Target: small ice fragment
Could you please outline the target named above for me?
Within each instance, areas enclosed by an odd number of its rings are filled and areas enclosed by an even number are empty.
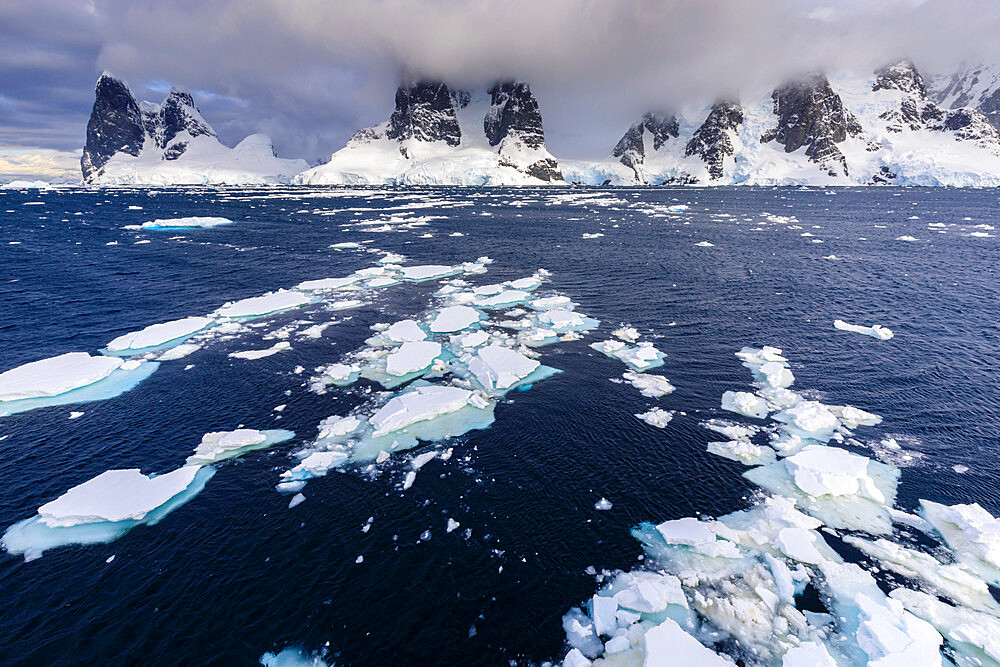
[[[693,244],[697,247],[714,247],[714,244],[711,243],[707,241],[702,241],[695,244]]]
[[[402,486],[403,490],[408,490],[413,484],[415,480],[417,472],[411,469],[406,475]]]
[[[115,554],[110,555],[105,561],[106,565],[111,563],[115,560],[116,556]]]
[[[363,563],[364,559],[363,555],[358,555],[355,561],[356,564],[360,564]]]
[[[279,352],[286,350],[291,349],[291,344],[287,341],[279,341],[269,348],[263,349],[241,351],[229,353],[228,357],[251,360],[255,360],[273,355]]]
[[[603,497],[601,497],[595,504],[594,506],[596,510],[606,511],[612,509],[613,504],[610,501]]]
[[[298,493],[293,496],[289,502],[288,507],[290,509],[295,507],[300,504],[306,500],[305,496],[301,493]]]
[[[868,327],[849,324],[842,320],[837,319],[834,323],[835,328],[842,330],[855,332],[882,340],[886,340],[890,339],[894,336],[893,331],[889,329],[877,324]]]
[[[81,417],[86,413],[83,412],[75,411],[71,411],[68,418],[72,420]]]
[[[658,407],[654,407],[644,413],[635,414],[635,416],[648,424],[657,428],[665,428],[672,419],[673,415],[671,411],[664,410]]]
[[[741,392],[725,391],[722,397],[721,405],[722,409],[734,412],[745,416],[763,419],[768,415],[768,408],[766,402],[760,397],[748,392]]]
[[[448,518],[446,529],[446,533],[450,533],[460,527],[460,523],[452,518]]]

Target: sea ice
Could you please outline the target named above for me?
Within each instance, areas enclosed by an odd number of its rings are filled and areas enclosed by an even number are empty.
[[[887,340],[893,338],[894,334],[891,330],[880,325],[876,324],[869,327],[849,324],[842,320],[837,319],[834,323],[836,329],[855,332],[881,340]]]
[[[1000,584],[1000,521],[994,517],[977,503],[948,506],[926,500],[920,500],[920,515],[937,531],[959,559],[987,580],[995,584]]]
[[[431,333],[453,333],[467,328],[479,322],[481,317],[479,311],[469,306],[460,305],[446,307],[440,310],[431,322],[429,326]]]
[[[402,267],[401,272],[401,276],[406,280],[417,282],[440,278],[460,273],[462,268],[442,265],[423,265],[419,266]]]
[[[635,414],[636,417],[650,425],[661,429],[666,427],[673,418],[673,413],[669,411],[655,407],[646,412]]]
[[[391,341],[401,343],[413,341],[423,341],[427,336],[426,332],[420,327],[418,323],[412,320],[402,320],[393,324],[384,332],[384,336]]]
[[[189,317],[181,319],[151,325],[139,330],[118,337],[108,343],[107,350],[112,353],[127,353],[154,348],[161,348],[169,344],[179,344],[185,339],[207,327],[214,321],[209,317]]]
[[[234,431],[223,431],[206,433],[192,455],[185,462],[187,466],[198,465],[207,465],[223,460],[238,457],[247,452],[266,448],[291,439],[294,435],[293,431],[281,430],[274,430],[238,429]]]
[[[438,342],[424,341],[409,341],[404,343],[386,358],[386,373],[393,376],[402,376],[426,370],[442,352],[442,347]]]
[[[269,348],[261,349],[240,351],[229,353],[228,357],[252,360],[254,360],[270,356],[285,350],[291,349],[291,344],[287,341],[279,341]]]
[[[118,358],[102,356],[92,356],[83,352],[72,352],[25,364],[0,374],[0,403],[25,399],[56,396],[78,388],[93,384],[106,378],[127,363]]]
[[[762,419],[767,417],[769,411],[765,400],[749,392],[743,392],[725,391],[722,397],[721,405],[722,409],[737,413],[745,416]]]
[[[188,229],[195,228],[211,228],[220,226],[233,224],[232,220],[220,217],[193,216],[167,219],[158,219],[143,223],[140,228],[150,230],[163,230],[167,231]]]
[[[497,345],[491,345],[480,349],[465,362],[471,372],[484,390],[488,392],[504,392],[520,383],[541,367],[538,361],[531,359],[516,351]]]
[[[676,388],[670,384],[668,379],[660,375],[633,372],[628,371],[623,374],[623,378],[634,387],[639,390],[642,395],[652,398],[658,398],[672,393]]]
[[[312,298],[306,294],[292,290],[281,290],[263,295],[228,303],[218,310],[218,316],[229,318],[244,318],[260,316],[302,306],[311,302]]]

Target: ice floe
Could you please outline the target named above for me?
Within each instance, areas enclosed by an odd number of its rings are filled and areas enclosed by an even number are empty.
[[[312,297],[299,291],[289,290],[280,290],[265,295],[249,298],[226,304],[218,310],[218,316],[226,318],[248,318],[261,316],[303,306],[312,302]]]
[[[892,330],[877,324],[868,327],[859,325],[853,325],[839,319],[834,321],[834,327],[840,330],[855,332],[881,340],[887,340],[894,337]]]
[[[199,228],[211,228],[233,224],[232,220],[221,217],[195,216],[164,219],[158,219],[143,223],[140,228],[146,230],[155,230],[172,231]]]
[[[673,392],[675,388],[666,377],[660,375],[632,372],[628,371],[623,374],[623,378],[643,395],[652,398],[659,398],[667,395]]]
[[[281,429],[264,431],[243,428],[232,431],[222,431],[206,433],[192,455],[187,458],[186,465],[207,465],[223,460],[238,457],[247,452],[265,448],[291,439],[295,434],[291,431]]]
[[[93,356],[83,352],[72,352],[25,364],[0,374],[0,413],[14,413],[43,407],[103,400],[117,396],[133,388],[156,370],[159,364],[106,356]]]
[[[138,331],[131,332],[118,337],[108,343],[107,350],[113,354],[133,354],[177,345],[196,333],[204,329],[213,323],[214,319],[207,317],[188,317],[180,319],[148,326]]]

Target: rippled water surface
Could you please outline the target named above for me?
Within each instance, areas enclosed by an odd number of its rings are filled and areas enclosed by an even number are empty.
[[[48,408],[0,418],[0,529],[31,516],[39,506],[109,468],[164,472],[180,465],[206,431],[246,427],[294,429],[293,441],[222,464],[203,492],[155,526],[140,526],[113,543],[55,549],[31,563],[3,553],[0,561],[0,662],[42,664],[137,662],[152,664],[256,663],[262,653],[293,645],[322,650],[344,664],[495,664],[559,659],[565,652],[560,616],[597,587],[587,569],[634,568],[641,551],[628,529],[641,521],[727,513],[747,505],[743,466],[705,452],[714,435],[698,424],[718,416],[721,392],[746,387],[750,376],[732,354],[745,344],[783,347],[800,389],[831,403],[849,403],[882,415],[885,422],[858,435],[873,442],[890,435],[921,457],[902,471],[898,506],[911,510],[919,497],[949,503],[975,501],[1000,514],[1000,373],[1000,293],[996,231],[1000,201],[996,192],[935,189],[675,189],[603,190],[589,203],[565,190],[122,190],[0,191],[0,370],[69,351],[99,351],[111,338],[153,323],[213,311],[224,302],[370,266],[379,254],[328,247],[347,240],[406,255],[409,264],[456,263],[487,255],[495,260],[477,284],[520,278],[542,267],[553,273],[542,289],[563,292],[603,325],[580,341],[542,348],[542,362],[563,372],[501,402],[492,427],[454,439],[455,457],[426,464],[412,488],[402,492],[405,456],[373,478],[348,469],[308,483],[305,502],[294,508],[273,487],[324,416],[345,413],[365,400],[369,383],[316,396],[291,369],[333,362],[362,345],[372,325],[418,314],[430,307],[436,282],[392,287],[363,308],[339,314],[319,340],[293,340],[293,349],[255,362],[227,357],[230,351],[270,345],[261,335],[298,319],[325,320],[331,315],[316,307],[269,317],[264,327],[165,364],[135,389],[105,402]],[[662,371],[678,389],[659,403],[618,382],[624,366],[587,347],[627,321],[668,355]],[[225,216],[231,226],[170,232],[123,229],[149,220],[192,215]],[[393,215],[440,215],[426,226],[391,232],[367,231],[354,223]],[[860,324],[882,323],[897,334],[885,342],[832,328],[837,318]],[[665,431],[632,416],[654,404],[678,412]],[[473,533],[444,532],[449,516]],[[614,503],[610,512],[593,509],[602,495]]]

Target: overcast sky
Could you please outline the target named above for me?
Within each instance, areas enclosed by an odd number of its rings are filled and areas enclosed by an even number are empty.
[[[499,77],[526,79],[540,101],[550,150],[559,157],[605,156],[629,124],[646,110],[669,108],[739,90],[767,89],[783,78],[815,68],[865,70],[900,55],[909,55],[926,71],[948,71],[962,61],[997,62],[1000,3],[995,0],[585,0],[337,0],[219,0],[136,2],[121,0],[14,0],[0,3],[0,173],[15,162],[67,155],[83,146],[96,77],[106,69],[127,80],[139,98],[160,102],[173,84],[191,90],[204,115],[229,146],[257,130],[270,135],[282,157],[323,158],[342,146],[356,129],[385,120],[392,109],[394,89],[403,71],[442,78],[463,86],[482,86]],[[28,158],[10,148],[50,149]]]

